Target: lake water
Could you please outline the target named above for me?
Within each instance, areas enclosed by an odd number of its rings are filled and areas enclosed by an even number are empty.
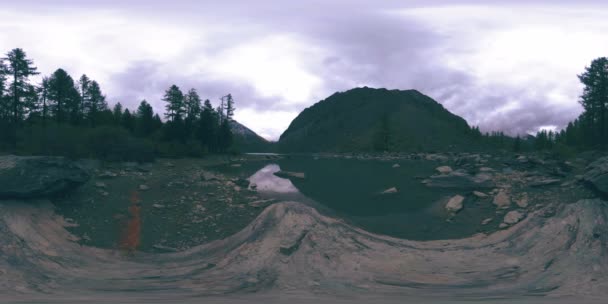
[[[415,160],[403,160],[395,162],[334,158],[318,158],[310,156],[291,156],[273,162],[248,164],[238,168],[224,166],[217,168],[222,172],[247,179],[258,186],[258,191],[266,198],[281,201],[295,201],[308,204],[325,213],[342,218],[368,231],[406,239],[423,240],[458,238],[466,237],[489,228],[480,224],[483,219],[493,216],[495,209],[491,204],[479,202],[469,197],[465,202],[465,207],[457,216],[450,219],[444,207],[450,197],[457,194],[465,196],[469,193],[451,190],[431,189],[421,183],[421,179],[433,175],[438,164],[434,162]],[[305,178],[285,178],[279,177],[273,174],[281,170],[305,173]],[[393,187],[397,189],[398,193],[382,194],[382,192]]]

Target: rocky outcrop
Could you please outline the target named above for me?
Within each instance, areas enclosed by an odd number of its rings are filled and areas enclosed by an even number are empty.
[[[487,188],[494,188],[495,184],[492,179],[491,175],[483,173],[478,174],[474,176],[468,174],[460,171],[453,171],[452,173],[432,176],[426,181],[426,186],[434,188],[445,188],[460,189],[471,190]]]
[[[48,157],[44,156],[36,157],[25,157],[9,155],[7,156],[0,156],[0,199],[26,199],[47,197],[65,193],[77,187],[89,180],[89,174],[74,163],[62,157]]]
[[[0,205],[0,232],[5,236],[0,244],[0,255],[11,259],[0,259],[3,274],[0,278],[0,290],[41,291],[46,293],[67,288],[71,291],[84,293],[88,291],[123,292],[126,286],[131,290],[155,290],[165,288],[198,296],[267,291],[290,291],[354,295],[360,294],[460,297],[503,298],[522,297],[538,299],[544,296],[569,296],[578,299],[584,296],[605,297],[608,293],[608,250],[608,208],[605,202],[598,200],[583,200],[575,203],[550,206],[534,212],[507,229],[488,235],[477,235],[462,239],[430,241],[409,241],[369,233],[340,220],[325,216],[308,206],[297,203],[278,203],[269,207],[247,227],[235,235],[181,252],[127,259],[118,257],[115,251],[87,247],[68,240],[69,233],[54,220],[52,210],[45,212],[35,208],[23,209],[10,204]],[[116,278],[129,283],[118,285]],[[25,272],[17,265],[28,265]],[[53,262],[61,256],[61,263]]]
[[[590,185],[596,190],[604,194],[604,195],[608,195],[608,157],[604,157],[595,161],[588,166],[586,172],[583,177],[583,181]]]

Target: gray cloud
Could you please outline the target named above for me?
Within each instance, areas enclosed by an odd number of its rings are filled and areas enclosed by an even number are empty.
[[[218,97],[231,92],[235,97],[239,108],[261,113],[280,112],[296,112],[338,91],[364,85],[397,89],[416,89],[436,99],[451,111],[464,117],[472,125],[480,125],[483,131],[501,130],[511,134],[520,134],[536,130],[543,125],[562,127],[577,116],[581,109],[576,102],[577,85],[568,85],[568,102],[553,103],[549,94],[566,83],[576,82],[575,75],[567,79],[552,79],[545,83],[522,85],[504,82],[500,79],[481,79],[474,73],[446,64],[445,56],[461,56],[474,52],[470,44],[477,42],[476,32],[464,37],[436,29],[434,22],[427,22],[408,16],[388,13],[414,7],[437,7],[480,4],[505,10],[515,5],[541,5],[580,8],[569,1],[510,1],[507,6],[501,1],[441,1],[408,1],[406,6],[402,1],[320,1],[292,2],[288,4],[277,1],[236,2],[166,1],[99,1],[57,1],[51,6],[26,0],[10,4],[17,7],[30,6],[40,10],[52,8],[54,13],[61,14],[64,9],[115,12],[144,19],[153,24],[174,26],[202,33],[186,40],[188,45],[181,50],[182,60],[174,62],[147,58],[132,60],[119,71],[110,72],[106,78],[109,83],[104,84],[111,102],[119,101],[133,109],[144,97],[159,111],[163,111],[162,92],[172,84],[176,84],[185,91],[195,87],[202,97],[217,102]],[[299,42],[298,48],[319,48],[316,56],[298,56],[299,64],[307,73],[319,79],[321,84],[313,87],[307,102],[287,100],[286,95],[262,93],[256,85],[254,77],[243,79],[214,74],[212,69],[225,51],[244,42],[257,43],[270,35],[288,35]],[[205,57],[205,65],[200,73],[184,72],[191,64],[188,58]],[[285,126],[277,126],[273,131],[266,130],[270,137],[277,138]],[[603,5],[602,1],[585,1],[585,6]],[[255,118],[250,128],[257,130]],[[494,26],[490,23],[481,25],[489,27]],[[560,24],[543,24],[548,27]],[[71,53],[79,50],[64,50]]]

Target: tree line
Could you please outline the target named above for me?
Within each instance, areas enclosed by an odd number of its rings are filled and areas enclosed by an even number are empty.
[[[98,82],[83,74],[77,81],[63,69],[58,69],[50,75],[42,77],[39,84],[31,79],[40,74],[33,62],[22,49],[17,48],[8,52],[4,58],[0,58],[0,131],[0,149],[22,154],[55,154],[82,157],[88,156],[128,160],[141,158],[150,159],[156,155],[169,156],[197,156],[208,152],[223,153],[231,149],[233,138],[231,130],[235,108],[234,100],[230,93],[221,98],[219,107],[214,108],[209,100],[202,101],[196,89],[190,89],[184,94],[176,84],[167,89],[162,99],[165,103],[164,122],[146,100],[141,101],[137,109],[133,111],[125,107],[118,101],[111,110]]]

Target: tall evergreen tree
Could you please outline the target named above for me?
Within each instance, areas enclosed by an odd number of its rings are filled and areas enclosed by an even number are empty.
[[[63,69],[57,69],[51,76],[48,81],[48,98],[52,105],[52,112],[57,122],[62,123],[68,121],[68,120],[73,123],[77,122],[79,117],[80,103],[80,97],[75,85],[74,81],[70,75]]]
[[[115,105],[113,108],[113,116],[114,122],[116,125],[120,125],[122,121],[123,108],[121,103],[119,102],[115,104]]]
[[[99,84],[95,81],[91,81],[88,85],[85,90],[86,96],[84,107],[85,116],[92,126],[96,126],[100,113],[108,109],[105,95],[101,91]]]
[[[234,101],[231,94],[228,94],[226,97],[225,107],[226,109],[226,118],[228,121],[232,121],[234,114],[235,109],[234,105]]]
[[[184,95],[177,85],[172,85],[165,93],[164,97],[162,100],[166,102],[166,110],[165,117],[172,122],[178,119],[182,119],[186,110],[184,99]]]
[[[24,110],[23,99],[27,93],[29,82],[29,77],[38,74],[37,69],[33,64],[32,60],[28,59],[26,54],[21,48],[17,48],[10,51],[5,59],[8,60],[7,73],[12,79],[12,83],[10,84],[11,90],[11,106],[12,122],[17,123],[22,117]]]
[[[42,80],[42,83],[40,84],[39,91],[41,107],[41,117],[44,125],[45,123],[49,113],[48,103],[49,91],[49,78],[45,76]]]
[[[0,58],[0,120],[7,121],[10,116],[10,109],[9,100],[6,95],[5,90],[6,92],[5,86],[6,88],[8,69],[5,64],[3,58]]]
[[[197,136],[200,141],[202,146],[206,148],[210,151],[214,151],[217,149],[216,144],[217,127],[218,123],[218,117],[217,113],[213,108],[208,98],[204,103],[204,104],[199,121],[199,124],[197,130]]]
[[[144,137],[148,136],[156,130],[156,127],[154,119],[154,114],[152,106],[145,100],[143,100],[138,107],[136,117],[137,117],[136,126],[136,135]]]
[[[89,100],[89,87],[91,83],[91,81],[89,77],[85,74],[83,74],[80,78],[78,82],[81,101],[80,108],[82,112],[82,117],[86,116],[87,105]]]
[[[135,119],[131,113],[130,112],[128,108],[126,109],[125,109],[123,114],[122,115],[122,123],[121,125],[126,129],[131,132],[134,132],[135,126]]]
[[[190,89],[186,95],[185,97],[186,119],[193,121],[197,119],[200,115],[201,109],[201,99],[195,89]]]
[[[586,68],[584,73],[579,75],[579,79],[585,87],[581,97],[580,102],[585,111],[585,118],[591,130],[588,130],[593,138],[597,138],[597,141],[593,140],[592,144],[596,142],[605,147],[607,141],[607,130],[608,90],[608,58],[602,57],[593,60],[590,66]]]

